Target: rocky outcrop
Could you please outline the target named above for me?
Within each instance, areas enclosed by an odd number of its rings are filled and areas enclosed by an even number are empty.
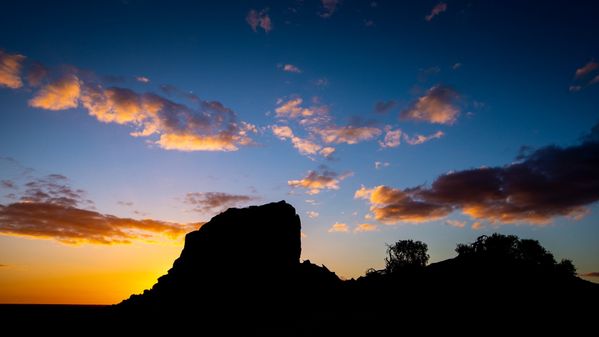
[[[226,306],[242,307],[256,301],[278,305],[297,302],[326,292],[331,294],[341,282],[337,276],[326,268],[314,265],[307,261],[300,263],[301,245],[300,233],[301,225],[300,220],[293,207],[284,201],[240,209],[232,208],[216,216],[198,230],[187,234],[183,251],[166,275],[162,276],[154,286],[140,295],[134,295],[122,303],[121,307],[153,308],[155,310],[171,310],[192,305],[196,306],[200,305],[209,307]]]

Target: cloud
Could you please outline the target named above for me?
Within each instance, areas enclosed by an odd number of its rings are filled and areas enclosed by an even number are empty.
[[[262,28],[266,33],[270,32],[272,29],[272,22],[270,17],[267,13],[269,9],[264,9],[259,12],[253,9],[248,12],[246,17],[246,21],[250,26],[254,32],[257,32],[258,27]]]
[[[315,211],[307,211],[306,214],[307,214],[309,218],[317,218],[319,215],[319,213]]]
[[[336,172],[330,171],[325,167],[321,167],[318,171],[309,171],[307,175],[303,179],[297,180],[289,180],[287,184],[293,188],[299,187],[306,189],[306,193],[312,195],[319,194],[323,190],[339,190],[339,183],[346,178],[352,175],[351,172],[339,175]]]
[[[583,274],[580,276],[591,277],[599,277],[599,272],[591,272]]]
[[[400,117],[405,120],[424,121],[437,124],[445,124],[452,125],[456,120],[461,110],[455,105],[459,97],[457,92],[451,88],[446,86],[437,85],[429,89],[426,95],[419,98],[414,102],[405,110],[401,112]]]
[[[277,126],[275,125],[271,127],[273,134],[283,140],[286,139],[291,138],[294,136],[293,132],[291,128],[287,126]]]
[[[41,88],[37,95],[29,101],[29,105],[33,107],[49,110],[62,110],[78,107],[81,90],[81,84],[76,75],[66,75],[58,80],[48,84]]]
[[[380,101],[375,103],[374,110],[377,113],[383,114],[388,112],[392,109],[398,104],[395,100],[390,100],[388,101]]]
[[[137,79],[135,80],[141,83],[149,83],[150,81],[151,80],[147,77],[143,76],[138,76],[134,79]]]
[[[483,224],[481,222],[477,221],[478,222],[474,222],[471,226],[472,230],[479,230],[483,228]]]
[[[135,240],[149,241],[164,236],[175,238],[187,232],[197,228],[199,224],[183,224],[147,219],[139,220],[100,213],[86,208],[93,208],[94,203],[86,198],[83,190],[70,187],[67,178],[61,175],[53,174],[40,178],[35,178],[25,184],[24,191],[17,202],[5,205],[0,204],[0,234],[37,238],[54,239],[61,242],[71,244],[87,243],[98,244],[108,244],[129,243]]]
[[[514,163],[500,167],[485,167],[447,173],[434,180],[430,187],[420,186],[403,190],[381,185],[370,189],[363,187],[356,191],[355,197],[369,200],[371,210],[376,219],[384,223],[411,222],[422,222],[440,219],[457,210],[477,221],[484,220],[494,224],[525,223],[536,225],[544,225],[550,223],[553,218],[561,216],[578,219],[589,213],[587,206],[599,200],[599,126],[595,126],[592,131],[580,144],[564,148],[553,146],[544,147],[527,154],[521,154]],[[473,229],[481,228],[482,224],[474,223]]]
[[[248,133],[255,133],[256,129],[254,125],[244,122],[238,123],[234,112],[217,101],[210,101],[198,100],[199,108],[192,108],[152,93],[140,94],[130,89],[115,87],[105,88],[88,86],[84,89],[81,99],[82,104],[92,116],[103,122],[130,125],[136,127],[137,131],[132,132],[131,136],[140,137],[159,136],[154,143],[167,150],[192,151],[236,151],[240,147],[253,143]]]
[[[134,205],[134,203],[130,201],[117,201],[117,204],[121,206],[128,207],[130,207]]]
[[[378,136],[382,133],[381,130],[375,127],[347,125],[348,126],[336,126],[332,125],[321,129],[317,127],[315,130],[322,138],[325,143],[337,143],[356,144],[362,141],[369,140]]]
[[[451,220],[446,220],[445,223],[453,227],[460,228],[464,228],[466,225],[466,221],[462,221],[450,219]]]
[[[194,211],[202,213],[211,213],[224,211],[228,208],[246,204],[259,198],[255,196],[230,194],[221,192],[193,192],[191,193],[187,193],[184,199],[184,202],[192,206]]]
[[[31,87],[36,87],[41,85],[42,81],[48,76],[49,72],[45,66],[40,63],[36,62],[32,62],[29,66],[27,70],[27,81]]]
[[[354,197],[368,200],[371,204],[370,211],[373,212],[375,219],[383,223],[390,224],[400,222],[419,223],[439,219],[445,217],[452,211],[452,207],[428,202],[417,197],[414,192],[418,190],[404,190],[396,189],[381,185],[371,189],[367,189],[363,186],[355,192]]]
[[[293,73],[302,73],[301,69],[300,69],[296,66],[292,64],[285,64],[280,67],[284,70],[282,71]]]
[[[347,224],[343,223],[335,223],[329,228],[328,232],[331,233],[345,233],[349,232],[349,227]]]
[[[422,144],[430,140],[434,139],[438,139],[444,136],[444,134],[442,131],[438,131],[428,136],[420,135],[416,135],[412,137],[410,137],[406,134],[403,135],[404,139],[408,144],[413,145],[417,145]]]
[[[23,60],[25,59],[25,56],[17,54],[11,54],[7,53],[0,49],[0,87],[3,86],[14,89],[22,88],[23,84],[20,75]]]
[[[339,3],[339,0],[321,0],[323,11],[319,15],[324,18],[328,18],[331,17],[336,10]]]
[[[570,85],[569,87],[569,91],[572,92],[577,92],[581,90],[582,88],[582,86],[578,85]]]
[[[401,138],[402,132],[400,129],[392,130],[389,126],[385,128],[386,133],[384,139],[381,141],[379,141],[379,145],[383,148],[393,148],[399,146],[401,142]]]
[[[575,77],[576,79],[580,79],[594,72],[598,69],[599,69],[599,63],[592,61],[589,62],[575,71]]]
[[[377,169],[377,170],[382,168],[389,167],[390,165],[390,163],[386,162],[375,161],[375,169]]]
[[[298,150],[300,154],[305,155],[314,155],[319,154],[325,157],[331,156],[335,149],[331,147],[326,147],[324,148],[320,145],[313,142],[312,141],[295,136],[291,128],[287,126],[279,126],[275,125],[271,127],[273,134],[283,140],[287,139],[291,139],[293,146]]]
[[[280,106],[275,109],[276,116],[279,118],[300,119],[300,124],[313,124],[317,122],[323,122],[328,121],[328,108],[325,106],[319,106],[315,105],[308,108],[302,106],[303,102],[303,99],[299,97],[289,99],[288,101],[279,101]]]
[[[376,231],[378,228],[378,226],[374,224],[362,223],[364,224],[359,224],[354,230],[354,232],[367,232]]]
[[[447,10],[447,5],[446,3],[440,2],[432,8],[430,14],[426,15],[425,18],[426,21],[430,22],[434,17]]]
[[[7,205],[0,205],[0,234],[54,239],[64,243],[73,244],[85,243],[102,244],[114,244],[129,243],[135,240],[148,240],[157,235],[164,235],[175,238],[197,228],[199,224],[181,224],[147,219],[138,220],[107,215],[93,211],[52,203],[18,202]]]
[[[454,64],[453,63],[452,68],[453,70],[457,70],[462,67],[462,63],[458,62]]]
[[[329,80],[328,79],[323,77],[324,78],[319,78],[313,81],[314,85],[318,87],[324,87],[328,86],[329,82]]]
[[[16,187],[14,182],[10,180],[5,180],[7,179],[0,181],[0,186],[1,186],[6,189],[14,189]]]
[[[323,147],[319,152],[322,156],[326,158],[330,158],[332,155],[336,150],[335,148],[331,147]]]

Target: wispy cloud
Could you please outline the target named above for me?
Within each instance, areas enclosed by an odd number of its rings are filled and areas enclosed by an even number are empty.
[[[409,135],[405,134],[403,135],[404,139],[408,144],[413,145],[417,145],[422,144],[433,139],[438,139],[444,136],[444,132],[440,131],[438,131],[433,134],[427,136],[418,134],[414,136],[410,137]]]
[[[19,88],[23,86],[20,73],[21,72],[22,64],[25,58],[23,55],[15,54],[11,54],[7,53],[0,49],[0,87],[3,86],[10,88],[15,89]]]
[[[398,147],[401,143],[401,139],[402,131],[399,129],[394,130],[389,126],[388,125],[385,129],[385,135],[383,140],[379,141],[379,145],[383,148],[391,148]]]
[[[147,77],[143,76],[139,76],[135,78],[136,80],[137,81],[141,83],[149,83],[150,81],[151,80]]]
[[[319,15],[324,18],[328,18],[332,16],[334,12],[335,12],[340,1],[338,0],[321,0],[321,5],[322,3],[323,10]]]
[[[352,125],[342,126],[335,126],[331,125],[323,128],[316,128],[314,129],[322,138],[325,143],[337,143],[356,144],[362,141],[370,140],[382,134],[381,130],[375,127],[367,126],[356,126]]]
[[[458,93],[450,87],[438,85],[429,89],[427,93],[419,98],[400,114],[401,119],[407,120],[422,121],[438,124],[446,124],[451,125],[457,120],[460,110],[456,103],[459,97]]]
[[[103,214],[93,209],[95,204],[86,197],[85,191],[70,187],[68,179],[61,175],[54,174],[43,177],[32,179],[22,187],[23,192],[16,202],[5,205],[0,204],[0,235],[21,236],[35,238],[52,239],[69,244],[91,243],[96,244],[121,244],[139,240],[144,241],[158,240],[162,237],[175,238],[196,228],[201,224],[181,224],[170,222],[147,219],[142,220],[118,217],[113,215]]]
[[[581,276],[590,277],[594,277],[599,278],[599,272],[589,272],[587,273],[581,274]]]
[[[280,67],[279,68],[286,72],[295,73],[302,73],[302,70],[298,67],[292,64],[282,64],[278,66]]]
[[[376,231],[378,230],[378,226],[374,224],[364,223],[360,224],[354,229],[354,232],[369,232]]]
[[[307,214],[309,218],[317,218],[319,216],[319,212],[313,211],[307,211],[306,214]]]
[[[599,83],[599,62],[591,61],[579,68],[575,70],[574,83],[570,85],[569,90],[571,92],[577,92],[585,88],[594,84]]]
[[[389,165],[391,164],[387,162],[375,161],[375,169],[381,169],[387,167],[391,166]]]
[[[468,222],[464,221],[449,219],[451,220],[446,220],[445,223],[453,227],[460,228],[465,228],[465,227],[467,223]]]
[[[392,109],[398,104],[395,100],[390,100],[388,101],[380,101],[375,103],[374,107],[374,111],[377,113],[383,114],[388,112]]]
[[[187,204],[192,206],[194,211],[202,213],[214,213],[223,211],[230,207],[241,206],[258,199],[256,196],[231,194],[222,192],[194,192],[185,194],[184,202]]]
[[[430,14],[429,14],[425,16],[425,20],[429,22],[435,17],[444,12],[447,10],[447,5],[446,3],[440,2],[432,8]]]
[[[340,182],[353,174],[354,173],[349,172],[339,175],[338,173],[329,170],[324,166],[315,171],[309,171],[307,175],[303,178],[298,180],[289,180],[288,185],[293,188],[301,188],[306,189],[306,193],[312,195],[319,194],[323,190],[338,190]]]
[[[309,140],[295,136],[292,130],[289,126],[279,126],[275,125],[271,127],[273,134],[283,140],[290,139],[294,147],[298,150],[300,154],[309,156],[319,154],[325,157],[329,157],[335,152],[335,148],[331,147],[324,147]]]
[[[246,21],[255,33],[259,29],[257,28],[261,28],[267,33],[272,30],[272,22],[270,17],[268,14],[268,8],[258,11],[253,9],[249,11],[246,17]]]
[[[585,77],[599,69],[599,63],[598,63],[594,61],[590,61],[583,66],[575,70],[575,78],[578,79]]]
[[[434,180],[430,187],[419,186],[402,190],[382,185],[370,189],[362,187],[355,192],[355,197],[368,200],[370,208],[376,219],[384,223],[410,222],[419,223],[443,218],[455,210],[459,210],[479,222],[483,220],[497,224],[512,223],[526,223],[536,225],[544,225],[550,223],[553,218],[560,216],[579,219],[588,213],[587,206],[599,200],[599,155],[599,126],[596,126],[581,144],[564,148],[553,146],[542,148],[528,154],[520,155],[514,163],[501,167],[487,167],[447,173]],[[474,223],[472,229],[480,229],[483,223]]]
[[[343,223],[339,223],[337,222],[330,227],[328,231],[330,233],[345,233],[349,232],[349,227],[347,224]]]

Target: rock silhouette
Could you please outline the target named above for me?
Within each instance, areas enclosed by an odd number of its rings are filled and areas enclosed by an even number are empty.
[[[281,202],[240,209],[229,209],[187,236],[184,249],[170,270],[149,290],[140,295],[134,295],[117,306],[118,317],[153,317],[168,321],[182,318],[202,320],[204,328],[221,332],[266,335],[324,335],[357,334],[381,335],[394,333],[400,321],[406,328],[426,318],[445,319],[457,322],[467,314],[471,325],[490,319],[503,319],[508,326],[531,326],[531,315],[549,316],[558,314],[564,326],[583,319],[590,313],[583,309],[587,301],[596,302],[599,297],[599,286],[577,278],[570,263],[555,263],[554,257],[534,240],[520,240],[516,237],[496,234],[480,238],[472,244],[458,245],[458,257],[428,265],[389,272],[373,270],[356,280],[342,281],[324,266],[318,266],[308,261],[301,262],[300,219],[291,205]],[[224,317],[235,324],[216,324]]]
[[[191,306],[197,311],[238,311],[255,310],[256,303],[270,307],[295,307],[300,303],[309,301],[316,296],[321,300],[334,295],[340,288],[341,280],[325,267],[317,266],[308,261],[300,263],[301,245],[300,220],[293,207],[284,201],[240,209],[232,208],[216,216],[196,231],[187,234],[183,251],[166,275],[160,277],[154,286],[140,295],[134,295],[121,303],[119,307],[164,314],[185,311]]]

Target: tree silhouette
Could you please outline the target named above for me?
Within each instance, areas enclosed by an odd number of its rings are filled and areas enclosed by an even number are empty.
[[[427,253],[428,248],[426,244],[420,241],[406,240],[400,240],[394,244],[387,246],[387,256],[385,259],[385,273],[391,274],[401,270],[419,268],[426,266],[429,256]]]

